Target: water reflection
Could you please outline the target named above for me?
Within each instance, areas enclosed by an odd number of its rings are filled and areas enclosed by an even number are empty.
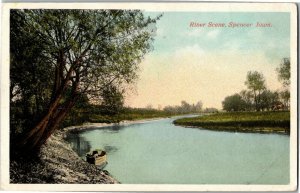
[[[117,133],[121,130],[124,129],[124,125],[120,125],[116,124],[115,125],[103,127],[99,127],[93,126],[95,127],[89,127],[89,129],[88,130],[84,130],[80,131],[72,132],[74,134],[81,135],[79,134],[84,132],[85,133],[93,132],[93,131],[101,129],[103,132],[110,133]]]
[[[121,130],[124,129],[124,126],[119,125],[116,125],[108,127],[102,127],[101,130],[105,131],[103,132],[112,133],[117,133]],[[100,128],[95,128],[98,129]]]
[[[111,174],[124,184],[288,184],[290,167],[289,162],[289,136],[276,135],[270,134],[266,135],[245,133],[213,132],[209,130],[185,128],[172,124],[173,118],[147,122],[142,124],[122,125],[102,128],[96,127],[92,129],[84,130],[78,132],[69,140],[76,151],[81,155],[90,150],[100,148],[105,150],[108,154],[108,164],[106,168]]]
[[[80,157],[84,157],[87,152],[91,151],[91,146],[90,142],[85,139],[85,137],[81,137],[79,132],[77,133],[70,133],[67,137],[66,139],[70,144],[72,148]],[[117,151],[118,149],[117,147],[106,144],[105,143],[104,147],[98,147],[101,148],[108,153],[113,153]],[[107,132],[117,132],[119,131],[107,129]],[[111,126],[110,128],[112,128]]]
[[[66,139],[70,144],[73,150],[75,150],[80,157],[86,156],[84,155],[91,150],[91,146],[89,142],[83,137],[79,136],[79,134],[73,133],[72,133],[68,135]]]
[[[103,151],[106,151],[108,153],[113,153],[117,151],[119,149],[117,147],[108,145],[105,145],[103,149],[105,150]]]

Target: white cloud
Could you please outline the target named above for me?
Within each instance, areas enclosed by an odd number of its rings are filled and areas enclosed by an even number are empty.
[[[252,39],[263,39],[264,37],[263,31],[258,28],[253,28],[255,29],[250,30],[247,32],[247,36]]]
[[[203,29],[201,28],[195,28],[197,29],[192,29],[188,31],[187,31],[183,34],[184,36],[193,37],[202,37],[204,34],[205,33]]]
[[[183,35],[188,37],[195,38],[201,38],[216,39],[219,35],[221,31],[219,29],[213,30],[205,30],[202,28],[198,28],[196,29],[192,29],[183,33]]]
[[[195,45],[183,47],[176,50],[174,56],[177,57],[181,57],[183,55],[187,55],[187,54],[191,56],[191,57],[195,56],[199,56],[204,54],[205,53],[204,49],[199,46],[198,44],[193,44]]]
[[[219,36],[220,32],[220,30],[213,30],[208,32],[207,31],[206,37],[208,37],[210,39],[215,39]]]

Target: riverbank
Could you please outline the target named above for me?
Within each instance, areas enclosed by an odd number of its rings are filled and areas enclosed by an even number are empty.
[[[108,113],[102,110],[104,109],[100,107],[95,105],[90,105],[89,107],[79,108],[72,109],[72,110],[69,114],[64,121],[63,126],[66,127],[74,125],[80,125],[87,122],[90,123],[117,123],[125,121],[130,121],[150,119],[159,118],[165,118],[178,115],[183,115],[184,113],[175,112],[171,112],[148,108],[150,109],[142,108],[123,108],[119,113],[115,114],[106,114]]]
[[[108,171],[104,170],[101,170],[94,165],[88,163],[83,160],[74,152],[69,144],[64,139],[66,135],[67,130],[61,130],[55,132],[48,140],[46,144],[42,146],[41,150],[38,156],[34,158],[21,158],[17,160],[10,160],[10,183],[21,183],[56,184],[114,184],[119,182],[110,175]]]
[[[176,125],[184,126],[189,127],[194,127],[212,130],[219,131],[242,132],[270,133],[275,133],[290,134],[290,112],[228,112],[226,113],[219,113],[208,115],[201,116],[190,118],[186,118],[178,119],[173,122]]]
[[[32,157],[23,157],[17,160],[11,160],[10,165],[10,183],[32,183],[47,184],[51,183],[64,184],[74,184],[78,183],[83,184],[114,184],[119,182],[110,175],[108,171],[104,170],[101,170],[94,165],[88,163],[78,156],[78,155],[71,147],[69,143],[65,140],[69,132],[76,132],[78,131],[102,127],[106,127],[118,125],[124,125],[142,123],[149,121],[161,120],[163,118],[155,118],[151,119],[146,119],[131,121],[122,121],[119,123],[86,123],[82,125],[68,127],[56,131],[48,140],[46,144],[42,146],[41,150],[38,156],[34,158]]]
[[[81,125],[67,127],[63,129],[63,130],[66,136],[68,133],[69,132],[76,132],[89,129],[93,129],[103,127],[121,126],[126,125],[134,124],[138,124],[147,122],[152,121],[156,121],[167,118],[168,117],[157,117],[155,118],[151,118],[135,120],[124,120],[117,123],[85,123]]]

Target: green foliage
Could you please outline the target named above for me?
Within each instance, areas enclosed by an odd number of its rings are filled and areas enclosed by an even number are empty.
[[[43,111],[47,106],[50,99],[51,89],[51,85],[53,82],[54,71],[49,61],[45,59],[42,52],[44,45],[40,43],[40,39],[36,33],[29,33],[31,29],[26,23],[26,18],[24,12],[15,10],[11,10],[11,16],[10,28],[11,32],[10,37],[10,85],[10,115],[12,132],[20,133],[25,129],[33,126],[41,117]]]
[[[220,111],[216,108],[212,107],[210,107],[203,109],[203,111],[201,112],[206,113],[217,113]]]
[[[290,112],[284,112],[242,112],[220,113],[200,116],[198,117],[178,119],[174,121],[175,124],[187,126],[192,126],[215,130],[235,131],[248,132],[276,132],[289,133],[290,125]]]
[[[278,79],[282,82],[284,86],[289,86],[290,84],[290,59],[288,58],[283,58],[283,59],[280,65],[276,70],[278,74]]]
[[[199,101],[195,104],[190,104],[185,101],[181,101],[181,106],[166,106],[163,110],[170,113],[177,114],[184,114],[193,113],[197,113],[201,112],[203,104],[201,101]]]
[[[223,105],[223,109],[227,111],[250,111],[257,110],[255,111],[285,110],[289,110],[289,103],[290,93],[288,88],[290,76],[290,62],[288,58],[284,58],[282,63],[281,63],[279,68],[276,69],[279,75],[279,79],[283,81],[284,86],[286,87],[284,91],[281,92],[277,91],[271,91],[266,88],[265,84],[265,80],[263,74],[256,71],[248,71],[246,79],[245,84],[249,90],[243,90],[238,94],[236,94],[226,97],[222,103]]]
[[[284,104],[286,109],[289,109],[290,105],[290,93],[289,89],[290,83],[290,75],[291,77],[290,70],[290,58],[283,58],[283,59],[280,65],[276,70],[278,74],[278,79],[283,83],[284,89],[284,90],[280,92],[280,96],[282,100],[283,104]]]
[[[107,114],[106,110],[103,106],[99,105],[89,105],[88,107],[80,108],[73,108],[69,115],[65,120],[63,124],[65,126],[77,125],[89,122],[90,123],[119,123],[120,121],[129,120],[137,120],[153,118],[159,118],[168,117],[177,115],[173,113],[160,110],[153,109],[139,108],[124,108],[116,114]]]
[[[249,89],[255,92],[258,91],[264,90],[265,88],[265,80],[263,74],[256,71],[250,71],[247,73],[247,77],[245,83],[245,84],[248,88]]]
[[[269,90],[265,90],[259,95],[261,96],[259,96],[261,100],[260,99],[260,103],[259,105],[260,109],[265,110],[272,110],[272,109],[274,106],[275,105],[279,102],[279,95],[277,91],[273,92]]]
[[[105,111],[107,115],[115,115],[119,113],[122,109],[123,108],[124,100],[123,93],[126,91],[120,91],[119,89],[112,85],[109,85],[109,86],[104,89],[103,88],[102,95],[101,93],[102,99],[101,104]]]
[[[252,111],[254,106],[253,103],[254,105],[254,96],[252,92],[248,90],[242,90],[239,94],[244,102],[245,102],[245,110],[248,111]]]
[[[265,81],[263,74],[256,71],[250,71],[247,73],[247,77],[245,83],[245,84],[248,88],[250,90],[253,92],[254,98],[255,107],[256,111],[260,111],[259,104],[261,101],[260,95],[265,88],[266,90]]]
[[[290,91],[287,89],[279,93],[284,105],[286,109],[289,109],[290,105]]]
[[[234,94],[234,95],[226,97],[222,103],[223,107],[224,110],[229,111],[242,111],[246,109],[246,103],[239,94]]]
[[[151,118],[157,118],[168,117],[177,115],[171,112],[167,112],[162,110],[153,109],[137,108],[125,108],[123,112],[120,116],[122,120],[135,120]]]
[[[145,17],[142,11],[138,10],[85,10],[71,9],[67,10],[53,9],[26,9],[22,10],[11,10],[10,20],[11,24],[10,29],[11,37],[10,41],[11,69],[10,78],[12,130],[27,130],[24,144],[30,141],[34,141],[31,146],[44,142],[59,125],[70,110],[82,96],[90,101],[100,104],[110,112],[116,113],[123,102],[122,94],[127,85],[132,83],[137,79],[138,65],[143,58],[151,49],[151,44],[155,35],[153,27],[160,16],[155,18]]]

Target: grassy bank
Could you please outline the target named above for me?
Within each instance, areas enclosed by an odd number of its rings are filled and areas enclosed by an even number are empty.
[[[101,122],[110,123],[114,123],[126,120],[132,121],[135,120],[149,119],[156,118],[161,118],[173,116],[178,114],[173,113],[169,113],[164,111],[161,111],[153,109],[145,109],[137,108],[133,109],[126,109],[122,112],[120,114],[114,115],[107,115],[95,114],[91,114],[90,118],[90,122],[97,123]]]
[[[205,129],[215,130],[220,131],[245,132],[275,133],[284,133],[289,134],[290,130],[290,112],[228,112],[226,113],[219,113],[190,118],[184,118],[175,120],[173,124],[184,126],[197,127]]]
[[[180,115],[180,113],[173,113],[160,110],[153,109],[135,108],[125,108],[120,112],[117,114],[108,114],[105,112],[103,112],[101,108],[96,108],[90,107],[92,108],[81,108],[73,109],[72,111],[66,119],[62,127],[65,127],[75,125],[79,125],[85,123],[118,123],[125,120],[131,121],[138,120],[157,118],[163,118],[178,115]]]

